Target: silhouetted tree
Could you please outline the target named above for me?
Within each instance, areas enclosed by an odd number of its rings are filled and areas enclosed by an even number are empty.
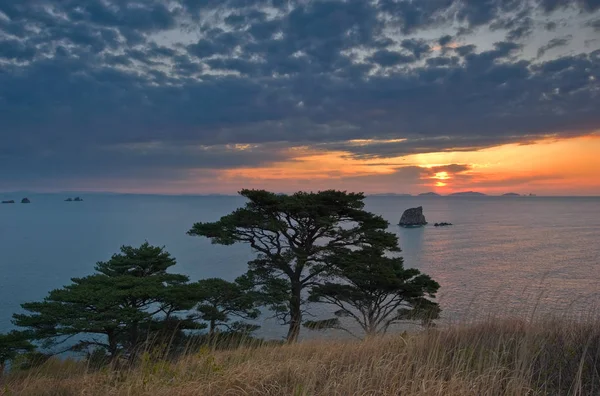
[[[256,301],[250,289],[254,285],[246,286],[241,281],[233,282],[229,282],[218,278],[202,279],[191,286],[195,289],[194,297],[200,301],[196,307],[201,319],[208,322],[209,335],[212,337],[219,328],[223,328],[230,332],[239,332],[248,333],[256,330],[259,326],[252,326],[246,323],[238,321],[231,323],[231,317],[236,317],[242,319],[255,319],[259,316],[260,312],[256,307]]]
[[[6,367],[6,363],[13,360],[20,354],[32,351],[35,349],[34,345],[29,342],[27,334],[22,332],[13,331],[4,334],[0,334],[0,379],[2,376]]]
[[[390,325],[404,320],[420,320],[425,326],[438,317],[440,311],[437,303],[431,301],[439,288],[439,284],[416,269],[405,269],[402,257],[386,257],[384,249],[379,246],[357,249],[341,249],[329,258],[332,264],[329,268],[330,279],[322,284],[314,286],[310,293],[309,301],[329,304],[337,307],[336,318],[319,321],[308,322],[306,326],[313,329],[342,328],[338,317],[351,317],[358,323],[367,336],[386,332]]]
[[[208,237],[216,244],[229,245],[236,243],[248,243],[258,254],[257,259],[249,263],[248,280],[257,284],[264,297],[263,302],[268,305],[283,322],[289,325],[287,340],[292,343],[297,340],[302,322],[304,298],[303,291],[317,284],[321,275],[328,265],[328,257],[341,247],[352,246],[360,247],[375,240],[394,244],[397,238],[386,230],[388,224],[384,219],[364,210],[364,195],[331,190],[314,193],[299,192],[292,195],[280,195],[262,190],[243,190],[239,193],[249,201],[244,206],[215,222],[194,224],[187,234]]]
[[[151,337],[153,331],[160,327],[160,322],[177,320],[180,329],[191,328],[195,329],[203,327],[189,318],[179,318],[174,313],[191,309],[195,304],[192,295],[187,276],[166,272],[177,262],[162,248],[145,243],[138,248],[123,246],[120,254],[114,254],[109,261],[97,263],[95,269],[99,273],[81,278],[73,278],[71,284],[59,289],[54,290],[41,302],[26,303],[21,305],[30,314],[17,314],[13,315],[15,325],[29,329],[32,339],[43,340],[45,348],[68,342],[75,336],[83,338],[67,348],[73,350],[82,350],[92,347],[105,349],[112,359],[121,354],[131,358],[139,345]]]

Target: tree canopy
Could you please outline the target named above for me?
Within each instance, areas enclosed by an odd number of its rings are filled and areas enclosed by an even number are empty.
[[[15,359],[19,354],[29,352],[34,350],[34,345],[30,343],[28,335],[26,333],[17,331],[12,331],[5,334],[0,334],[0,378],[4,374],[6,362]]]
[[[249,263],[248,279],[252,279],[263,293],[266,302],[284,322],[289,325],[287,339],[292,342],[297,340],[302,322],[305,289],[316,285],[329,264],[329,257],[341,248],[350,246],[359,247],[373,243],[396,244],[396,236],[386,231],[388,224],[383,218],[364,210],[364,194],[331,190],[314,193],[298,192],[292,195],[281,195],[261,190],[246,190],[239,193],[248,200],[245,205],[215,222],[197,223],[188,231],[188,235],[203,236],[211,239],[212,243],[227,245],[245,243],[251,246],[258,254],[257,258]]]
[[[231,318],[234,317],[241,319],[256,319],[260,313],[256,306],[256,300],[250,290],[253,285],[245,285],[243,281],[229,282],[219,278],[210,278],[201,280],[193,284],[194,292],[194,299],[200,301],[196,308],[199,313],[199,318],[208,323],[209,335],[214,335],[216,331],[222,328],[230,332],[250,332],[256,330],[259,326],[252,326],[241,321],[231,322]]]
[[[21,306],[29,313],[13,315],[14,323],[29,330],[32,338],[45,341],[44,346],[67,345],[70,350],[81,350],[91,346],[104,349],[113,358],[120,354],[130,357],[135,353],[137,347],[149,338],[157,327],[157,322],[176,321],[179,329],[202,327],[188,318],[179,318],[174,313],[191,309],[195,303],[187,282],[187,276],[167,273],[167,269],[176,264],[175,260],[162,248],[143,243],[139,248],[123,246],[120,254],[114,254],[108,262],[98,262],[95,268],[98,273],[82,278],[73,278],[70,285],[51,291],[43,301],[26,303]],[[77,336],[78,340],[74,344],[69,341]]]
[[[329,304],[339,308],[335,313],[337,318],[308,322],[307,326],[315,329],[340,327],[339,317],[351,317],[356,321],[367,336],[385,332],[392,324],[406,320],[420,320],[426,324],[439,316],[439,306],[431,300],[439,288],[439,284],[416,269],[405,269],[402,257],[387,257],[381,246],[365,247],[357,250],[347,249],[339,251],[335,256],[331,256],[330,279],[319,285],[314,286],[310,292],[310,301]]]

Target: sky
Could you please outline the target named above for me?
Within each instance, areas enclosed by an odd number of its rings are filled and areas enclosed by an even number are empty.
[[[372,193],[447,193],[472,190],[493,194],[512,192],[545,195],[600,195],[600,0],[19,0],[0,0],[0,191],[102,191],[173,194],[234,193],[243,188],[263,188],[279,192],[334,189]]]

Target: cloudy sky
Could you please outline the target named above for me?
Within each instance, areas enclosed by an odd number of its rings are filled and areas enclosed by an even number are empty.
[[[0,191],[27,190],[50,191],[68,190],[167,193],[231,193],[245,187],[286,191],[336,188],[356,191],[409,193],[475,190],[493,193],[512,192],[560,195],[600,195],[600,0],[104,0],[0,0]]]

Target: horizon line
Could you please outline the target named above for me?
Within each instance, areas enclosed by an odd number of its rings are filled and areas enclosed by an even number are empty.
[[[475,191],[460,191],[446,194],[432,192],[416,193],[396,193],[392,192],[376,193],[371,193],[361,192],[367,197],[419,197],[423,198],[432,197],[465,197],[469,198],[486,197],[509,197],[539,198],[543,197],[566,198],[576,197],[587,198],[600,198],[600,194],[596,195],[583,195],[579,194],[573,195],[569,195],[559,194],[555,195],[549,194],[535,194],[501,193],[495,194],[483,193]],[[28,194],[43,195],[77,194],[82,195],[127,195],[150,196],[193,197],[226,196],[224,197],[240,197],[239,193],[194,193],[134,192],[98,191],[58,191],[54,192],[32,191],[20,190],[22,191],[1,191],[0,195]],[[275,194],[290,195],[300,191],[314,192],[311,190],[299,190],[292,192],[274,192]],[[351,192],[347,190],[338,190]],[[515,195],[507,195],[508,194],[517,194]]]

